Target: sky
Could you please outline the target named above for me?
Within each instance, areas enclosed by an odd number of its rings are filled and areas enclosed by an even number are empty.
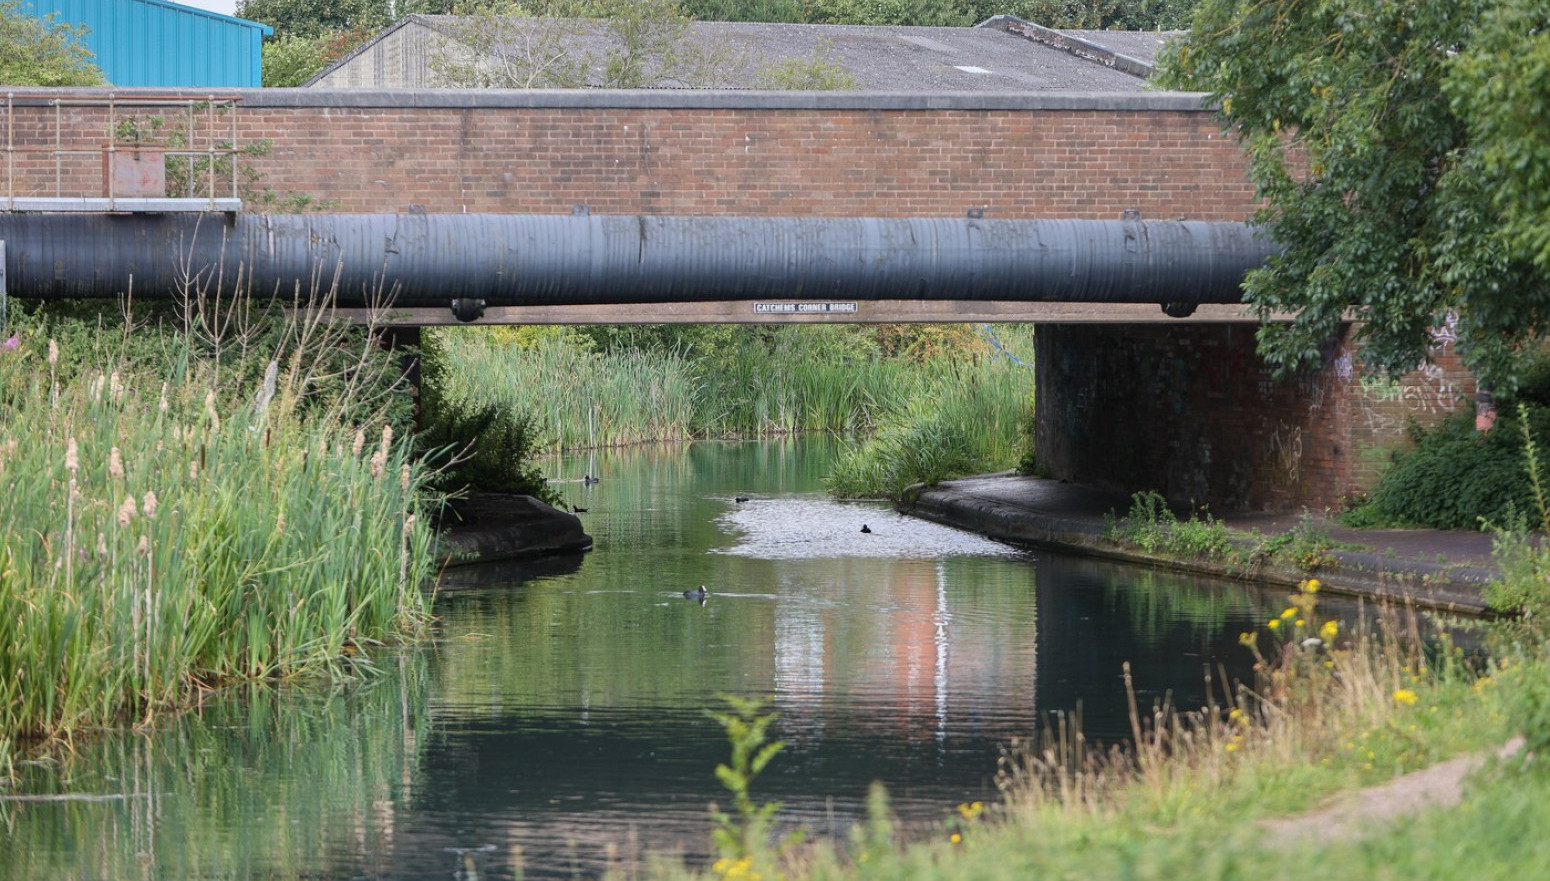
[[[180,4],[208,10],[227,15],[234,15],[236,0],[169,0]]]

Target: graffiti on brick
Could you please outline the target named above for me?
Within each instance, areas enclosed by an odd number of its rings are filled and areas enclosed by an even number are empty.
[[[1270,455],[1279,476],[1284,476],[1286,483],[1296,483],[1301,467],[1303,451],[1301,427],[1289,426],[1283,421],[1275,432],[1271,434],[1268,442]]]

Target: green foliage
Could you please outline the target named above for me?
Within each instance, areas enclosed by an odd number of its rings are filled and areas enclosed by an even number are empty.
[[[1502,233],[1514,249],[1536,264],[1541,272],[1550,273],[1550,129],[1543,123],[1550,114],[1550,8],[1540,0],[1499,0],[1488,5],[1472,40],[1449,65],[1450,74],[1444,85],[1453,112],[1467,124],[1470,144],[1480,155],[1479,168],[1492,204],[1503,220]]]
[[[1339,562],[1333,553],[1337,546],[1327,531],[1316,525],[1311,515],[1304,513],[1294,528],[1265,540],[1251,552],[1251,559],[1258,562],[1273,560],[1281,561],[1303,572],[1310,573],[1337,567]]]
[[[1432,430],[1415,432],[1416,447],[1400,455],[1381,480],[1361,517],[1368,523],[1448,529],[1480,529],[1484,523],[1507,524],[1536,509],[1532,484],[1524,466],[1524,430],[1529,427],[1539,437],[1550,431],[1550,409],[1521,407],[1518,413],[1504,413],[1490,433],[1475,431],[1472,413],[1464,413]]]
[[[1485,173],[1501,166],[1500,152],[1482,151],[1471,142],[1475,116],[1494,101],[1449,99],[1456,58],[1478,59],[1476,50],[1508,59],[1513,71],[1529,36],[1520,23],[1482,30],[1483,16],[1498,0],[1464,0],[1458,3],[1270,0],[1202,0],[1190,35],[1166,51],[1164,85],[1203,89],[1221,102],[1223,118],[1249,149],[1250,175],[1266,205],[1256,216],[1287,250],[1246,280],[1247,297],[1263,315],[1288,311],[1296,320],[1261,326],[1261,354],[1285,372],[1322,361],[1322,346],[1356,309],[1366,364],[1399,374],[1427,358],[1431,328],[1452,324],[1464,360],[1480,377],[1499,387],[1510,385],[1517,354],[1536,338],[1550,316],[1550,277],[1505,230],[1498,204],[1517,197],[1505,180]],[[1506,41],[1488,47],[1481,35]],[[1550,174],[1543,165],[1525,173]]]
[[[999,14],[1011,15],[1044,26],[1058,28],[1127,29],[1156,30],[1186,27],[1196,0],[957,0],[951,3],[938,0],[685,0],[684,7],[690,17],[700,20],[835,24],[967,27]]]
[[[265,42],[263,49],[262,71],[263,87],[270,88],[298,87],[329,65],[340,59],[371,38],[373,31],[367,28],[331,28],[315,34],[285,33]]]
[[[859,88],[859,82],[844,66],[832,59],[832,42],[822,40],[812,56],[768,65],[760,71],[758,88],[791,91],[803,90],[822,91],[853,90]]]
[[[1189,519],[1181,521],[1160,494],[1154,491],[1133,493],[1131,510],[1122,518],[1106,517],[1104,536],[1108,540],[1135,545],[1148,554],[1165,554],[1190,559],[1225,560],[1236,554],[1226,526],[1206,513],[1191,513]]]
[[[87,30],[81,27],[57,22],[57,12],[38,17],[28,12],[34,7],[19,0],[0,0],[0,84],[15,86],[97,86],[106,84],[101,71],[93,62],[94,55],[80,42]]]
[[[774,816],[782,806],[780,802],[755,803],[751,795],[752,784],[769,763],[785,746],[785,741],[769,741],[768,730],[779,714],[763,712],[765,701],[723,695],[729,711],[710,714],[722,727],[732,748],[730,764],[717,764],[715,774],[731,795],[734,813],[723,812],[712,805],[712,817],[716,825],[712,837],[721,859],[734,865],[739,861],[746,861],[741,873],[746,877],[749,872],[748,865],[767,861],[769,839]],[[731,875],[731,865],[725,865],[720,874]]]
[[[1005,4],[985,3],[975,4],[983,11],[993,14],[1000,12],[1014,15],[1025,20],[1048,27],[1063,29],[1173,30],[1187,28],[1197,0],[1019,0]]]
[[[1010,468],[1029,444],[1023,433],[1031,424],[1033,372],[1020,365],[988,358],[948,357],[938,354],[927,358],[919,372],[921,380],[890,399],[903,402],[882,408],[874,434],[852,442],[825,482],[830,492],[841,497],[902,498],[907,488],[915,484],[932,485],[949,478]],[[897,357],[908,358],[922,349],[907,344]]]
[[[450,0],[238,0],[235,10],[238,17],[271,25],[275,30],[274,39],[282,40],[286,37],[316,37],[338,31],[373,33],[412,13],[445,14],[453,12],[454,3]]]
[[[701,88],[718,86],[733,59],[721,48],[700,46],[684,38],[691,21],[677,0],[536,0],[523,4],[495,4],[479,7],[451,27],[455,44],[449,43],[429,58],[430,69],[444,86],[459,88],[570,88],[593,87],[627,89],[667,86]],[[578,51],[575,47],[589,38],[601,38],[607,46],[599,52]]]
[[[460,392],[468,387],[447,380],[449,368],[441,341],[432,335],[422,353],[421,426],[415,437],[416,454],[436,466],[429,483],[443,492],[453,493],[469,490],[530,495],[554,504],[558,500],[532,459],[537,440],[533,417],[510,401],[471,400]]]
[[[686,14],[695,20],[791,23],[809,23],[808,16],[812,3],[808,0],[684,0],[683,5]]]

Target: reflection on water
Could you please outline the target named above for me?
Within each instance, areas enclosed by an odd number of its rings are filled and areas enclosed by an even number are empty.
[[[886,505],[827,501],[819,485],[833,442],[807,440],[764,444],[711,444],[602,453],[548,464],[596,541],[591,555],[450,572],[438,592],[435,644],[384,658],[366,686],[299,687],[224,697],[153,732],[96,739],[62,765],[27,768],[23,792],[119,794],[118,800],[0,802],[14,842],[0,864],[16,877],[445,878],[474,869],[486,878],[596,876],[609,865],[663,852],[701,859],[709,840],[708,802],[726,799],[712,774],[728,747],[706,712],[725,694],[767,697],[780,714],[776,734],[789,744],[754,787],[759,798],[784,800],[783,822],[839,835],[859,817],[869,782],[883,780],[901,817],[918,825],[942,819],[960,801],[992,798],[999,750],[1036,730],[1046,712],[1081,707],[1089,733],[1110,740],[1129,731],[1119,670],[1131,661],[1141,701],[1200,702],[1206,667],[1222,661],[1243,672],[1235,636],[1261,619],[1257,596],[1238,586],[1017,549],[896,515]],[[703,583],[710,592],[702,605],[682,593]]]

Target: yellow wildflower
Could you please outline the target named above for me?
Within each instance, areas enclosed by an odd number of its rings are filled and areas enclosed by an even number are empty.
[[[1298,610],[1294,607],[1288,607],[1281,613],[1280,618],[1281,620],[1286,621],[1291,620],[1296,617]]]
[[[955,845],[959,844],[963,841],[961,834],[955,832],[950,835],[949,839],[950,843]]]
[[[1278,630],[1281,624],[1281,619],[1272,619],[1268,622],[1267,626],[1270,630],[1274,631]]]
[[[1329,620],[1322,625],[1319,632],[1320,637],[1327,642],[1334,640],[1339,632],[1339,623],[1334,620]]]
[[[1394,700],[1405,705],[1412,705],[1416,703],[1418,699],[1417,695],[1413,690],[1407,689],[1398,689],[1393,694]]]
[[[1314,594],[1318,593],[1321,587],[1320,581],[1315,578],[1311,578],[1302,583],[1301,590],[1305,593],[1310,594]]]

